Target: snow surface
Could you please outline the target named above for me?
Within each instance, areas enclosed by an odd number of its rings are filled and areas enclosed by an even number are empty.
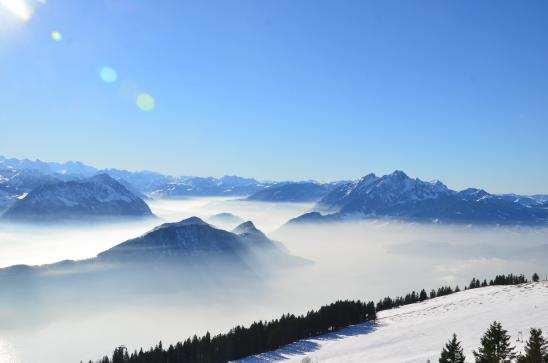
[[[386,311],[380,312],[376,325],[368,323],[354,326],[315,338],[300,341],[275,351],[244,359],[239,362],[251,363],[285,361],[289,363],[302,361],[303,357],[310,357],[314,362],[343,363],[362,363],[366,362],[383,363],[414,363],[437,362],[441,350],[454,331],[462,343],[468,363],[474,361],[472,351],[479,346],[481,337],[494,320],[500,321],[512,337],[512,341],[518,351],[522,351],[525,343],[516,341],[522,331],[523,342],[528,339],[530,327],[541,328],[546,336],[548,332],[548,281],[511,286],[494,286],[465,291]]]

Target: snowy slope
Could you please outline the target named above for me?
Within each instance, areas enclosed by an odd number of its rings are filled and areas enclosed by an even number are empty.
[[[445,343],[454,331],[462,342],[468,362],[474,362],[472,351],[479,346],[481,336],[494,320],[500,321],[505,329],[511,334],[513,343],[521,351],[525,343],[515,341],[522,330],[523,340],[528,340],[530,326],[541,328],[548,334],[548,281],[514,286],[495,286],[470,290],[391,310],[380,312],[376,327],[366,324],[350,327],[339,332],[325,335],[317,338],[301,341],[276,351],[245,359],[240,362],[271,362],[275,361],[300,362],[307,356],[318,362],[325,363],[362,363],[366,362],[383,363],[424,363],[428,360],[436,362]]]

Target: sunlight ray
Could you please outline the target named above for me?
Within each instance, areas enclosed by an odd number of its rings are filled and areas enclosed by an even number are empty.
[[[31,18],[31,9],[25,0],[0,0],[0,4],[6,9],[19,18],[24,21],[29,21]]]

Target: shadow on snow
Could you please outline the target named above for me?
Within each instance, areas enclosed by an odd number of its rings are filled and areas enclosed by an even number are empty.
[[[376,324],[369,322],[344,328],[334,332],[303,340],[298,341],[273,351],[245,358],[235,361],[239,363],[261,363],[282,361],[288,359],[292,356],[298,355],[302,355],[313,352],[319,349],[322,341],[340,340],[349,337],[362,335],[372,333],[376,328]]]

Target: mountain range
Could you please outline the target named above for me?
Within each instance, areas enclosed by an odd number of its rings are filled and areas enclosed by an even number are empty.
[[[344,184],[336,188],[319,200],[311,212],[291,220],[290,224],[372,218],[393,218],[411,221],[458,223],[548,225],[548,203],[541,198],[528,197],[515,195],[495,195],[480,189],[471,188],[460,191],[451,190],[440,181],[428,182],[411,178],[401,171],[396,171],[390,174],[379,177],[373,174],[369,174],[353,182]]]
[[[33,170],[45,174],[67,174],[78,175],[84,177],[90,176],[98,172],[99,170],[93,167],[77,161],[71,161],[63,163],[51,162],[46,162],[39,160],[8,158],[0,155],[0,170]]]
[[[249,196],[247,200],[253,201],[276,202],[314,202],[319,200],[343,182],[326,183],[308,182],[284,182],[286,183],[281,183],[270,185],[259,191]]]
[[[52,181],[64,181],[84,179],[100,173],[107,174],[124,184],[128,189],[141,193],[143,198],[146,194],[158,198],[201,196],[248,196],[276,183],[270,182],[263,182],[250,178],[245,178],[237,176],[224,176],[220,178],[188,176],[171,176],[151,171],[130,171],[119,169],[100,169],[78,162],[59,163],[36,160],[6,158],[0,155],[0,208],[8,206],[18,197],[28,192],[38,185],[48,183]],[[23,173],[33,175],[33,180],[27,184],[18,179],[15,187],[13,177]]]
[[[548,195],[525,196],[514,194],[493,194],[481,189],[471,188],[460,191],[451,190],[440,181],[429,182],[411,178],[401,171],[379,177],[373,174],[369,174],[355,181],[342,181],[329,183],[305,182],[262,182],[255,179],[235,176],[213,177],[175,177],[149,171],[134,172],[117,169],[100,170],[79,162],[54,163],[0,157],[0,211],[20,202],[36,188],[57,183],[79,182],[99,173],[107,174],[121,184],[138,199],[204,196],[241,196],[250,201],[279,202],[317,202],[311,212],[293,219],[289,223],[320,222],[368,218],[395,218],[412,221],[471,223],[544,225],[548,219]]]
[[[0,210],[5,209],[36,187],[43,184],[47,184],[58,181],[73,181],[85,179],[100,173],[107,174],[121,183],[129,190],[142,199],[153,198],[169,198],[203,196],[234,196],[245,197],[255,201],[278,202],[301,202],[316,201],[342,182],[329,183],[307,182],[282,182],[260,181],[255,179],[236,176],[210,177],[182,176],[171,176],[151,171],[130,171],[119,169],[99,169],[79,162],[53,163],[35,160],[7,158],[0,156]]]
[[[224,176],[220,178],[208,177],[174,177],[167,183],[151,191],[150,195],[154,197],[174,197],[197,196],[244,196],[252,194],[267,187],[271,183],[263,183],[253,179],[234,176]]]

